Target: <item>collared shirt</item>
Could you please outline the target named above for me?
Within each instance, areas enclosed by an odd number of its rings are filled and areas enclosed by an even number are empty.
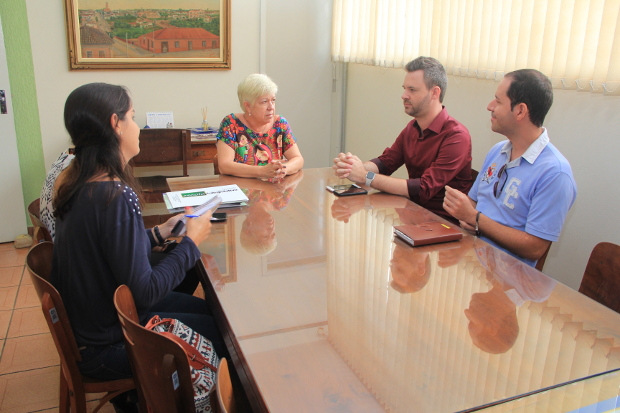
[[[493,147],[487,155],[480,173],[469,194],[470,198],[477,203],[476,209],[491,219],[501,224],[553,242],[558,240],[566,215],[576,197],[576,185],[569,162],[549,141],[547,130],[543,128],[543,132],[530,146],[522,156],[510,162],[512,147],[509,141],[500,142]],[[481,238],[512,255],[531,266],[535,266],[536,261],[524,259],[500,247],[489,239],[483,233]],[[506,164],[505,176],[498,177],[500,169]],[[496,198],[494,191],[496,182],[499,193]]]
[[[527,161],[532,165],[536,160],[540,154],[547,145],[549,143],[549,139],[546,128],[543,128],[543,132],[528,148],[521,157],[519,157],[511,161],[506,164],[507,169],[521,165],[521,159],[525,159]],[[506,154],[507,158],[510,159],[512,150],[512,144],[508,139],[503,146],[500,152],[503,154]]]
[[[447,217],[452,218],[443,208],[443,201],[446,184],[467,194],[471,184],[471,138],[467,129],[455,119],[449,116],[445,106],[439,114],[423,132],[416,121],[412,120],[399,135],[394,143],[390,148],[386,148],[382,155],[372,160],[377,166],[381,175],[390,175],[404,164],[407,169],[409,178],[407,182],[409,199],[437,214]]]

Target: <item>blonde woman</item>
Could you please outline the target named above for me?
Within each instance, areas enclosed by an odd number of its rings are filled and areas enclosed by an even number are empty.
[[[278,179],[295,173],[302,169],[304,161],[290,127],[286,119],[276,114],[275,109],[277,86],[268,76],[261,74],[251,74],[239,84],[238,89],[239,102],[243,112],[239,113],[232,113],[223,119],[217,137],[217,148],[220,173],[242,177],[253,177],[267,179]]]

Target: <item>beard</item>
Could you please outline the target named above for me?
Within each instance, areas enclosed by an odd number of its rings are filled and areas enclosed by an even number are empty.
[[[428,108],[430,100],[430,95],[426,95],[423,100],[418,103],[417,105],[413,105],[410,101],[406,101],[411,104],[411,108],[405,108],[405,112],[410,116],[414,117],[418,117],[421,114]]]

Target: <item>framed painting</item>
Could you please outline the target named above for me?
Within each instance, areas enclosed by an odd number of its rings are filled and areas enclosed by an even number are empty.
[[[230,34],[230,0],[65,0],[70,70],[116,69],[231,69]]]

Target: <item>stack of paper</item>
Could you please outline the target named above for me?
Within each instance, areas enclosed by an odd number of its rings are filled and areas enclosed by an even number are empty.
[[[172,213],[184,211],[184,207],[194,207],[202,204],[214,195],[218,195],[222,198],[222,202],[219,208],[246,206],[248,199],[238,186],[233,184],[233,185],[220,186],[207,188],[193,189],[188,190],[164,193],[163,197],[167,208]]]

